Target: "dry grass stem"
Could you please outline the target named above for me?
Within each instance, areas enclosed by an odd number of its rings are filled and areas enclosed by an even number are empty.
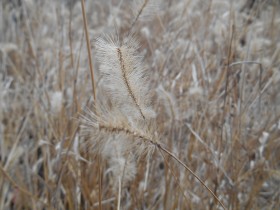
[[[207,210],[224,209],[234,210],[249,209],[279,209],[280,139],[280,5],[279,1],[241,0],[184,1],[180,0],[134,0],[93,1],[77,0],[48,1],[26,0],[1,0],[0,8],[0,209],[11,210],[30,210],[53,209],[67,210],[88,209],[154,209],[158,210],[173,209]]]
[[[88,60],[90,68],[91,78],[92,86],[94,101],[96,101],[96,91],[94,75],[94,71],[92,61],[91,55],[92,56],[91,48],[89,35],[88,28],[87,20],[86,15],[84,0],[81,0],[82,13],[83,17],[84,27],[86,39],[88,54]]]

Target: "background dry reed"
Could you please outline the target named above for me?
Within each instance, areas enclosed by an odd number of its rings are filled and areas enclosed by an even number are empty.
[[[278,209],[280,205],[279,176],[279,130],[280,100],[279,90],[280,42],[280,11],[279,1],[226,1],[214,0],[206,3],[202,1],[163,1],[158,4],[163,10],[155,10],[146,18],[139,18],[132,28],[141,43],[139,51],[149,72],[150,88],[158,133],[163,144],[194,170],[219,197],[228,209]],[[0,209],[98,209],[98,192],[99,186],[97,156],[93,150],[85,150],[83,142],[87,140],[81,133],[77,120],[83,107],[92,102],[91,80],[88,72],[87,52],[83,29],[83,22],[80,1],[10,1],[2,0],[0,4],[0,181]],[[166,163],[158,152],[148,159],[141,159],[134,165],[134,160],[129,158],[133,180],[128,177],[122,189],[121,209],[219,209],[211,195],[188,173],[170,158],[166,158],[172,171],[168,170]],[[135,11],[131,11],[127,1],[86,1],[89,32],[94,47],[95,40],[103,34],[114,33],[116,28],[122,38],[130,29]],[[123,161],[118,154],[107,152],[109,157],[102,162],[102,209],[117,209],[117,193],[115,189],[114,160]],[[103,101],[106,94],[101,91],[104,84],[98,63],[93,53],[98,101]],[[179,179],[179,186],[172,173]]]

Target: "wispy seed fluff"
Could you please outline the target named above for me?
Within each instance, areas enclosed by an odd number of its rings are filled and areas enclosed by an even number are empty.
[[[143,58],[138,55],[139,43],[131,34],[122,41],[107,36],[107,37],[97,39],[96,46],[98,63],[100,63],[100,70],[105,90],[109,93],[111,99],[115,106],[131,121],[142,119],[143,120],[147,120],[155,117],[155,114],[151,107],[151,98],[149,88],[147,70],[142,62]]]
[[[117,141],[121,147],[121,153],[126,156],[129,153],[133,151],[133,153],[136,159],[153,153],[154,147],[158,142],[158,139],[154,132],[154,128],[152,123],[138,123],[137,126],[132,126],[125,116],[117,109],[111,110],[108,106],[104,105],[99,105],[95,108],[95,112],[88,109],[85,110],[85,114],[81,116],[81,126],[83,135],[89,137],[90,141],[86,143],[86,147],[93,152],[99,152],[105,156],[109,155],[105,152],[106,148],[111,147],[112,143]],[[106,159],[108,157],[103,157]],[[94,113],[97,112],[98,114]]]

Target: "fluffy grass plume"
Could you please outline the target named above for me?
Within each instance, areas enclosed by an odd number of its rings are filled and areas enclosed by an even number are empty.
[[[280,8],[279,1],[239,0],[214,0],[210,1],[194,0],[183,1],[179,0],[159,1],[161,9],[153,7],[154,1],[136,1],[134,7],[130,0],[94,1],[84,1],[84,12],[78,0],[45,1],[27,0],[1,0],[0,8],[0,209],[7,210],[65,209],[69,210],[86,209],[152,209],[165,210],[174,209],[207,210],[222,209],[212,194],[215,194],[228,210],[280,209],[279,187],[280,86]],[[214,193],[209,193],[196,178],[185,169],[182,164],[192,170]],[[87,19],[87,32],[84,31],[83,14]],[[92,59],[92,72],[89,71],[89,59]],[[94,100],[92,86],[95,86],[96,100]],[[92,47],[92,54],[88,55],[88,47]],[[108,36],[103,34],[115,34],[117,30],[117,36]],[[94,79],[89,75],[94,72]]]
[[[142,61],[142,56],[138,54],[139,45],[138,41],[131,34],[122,40],[118,38],[108,37],[97,39],[96,45],[97,51],[97,58],[100,63],[100,71],[105,88],[109,94],[114,106],[120,109],[127,116],[128,116],[134,120],[141,118],[147,120],[155,117],[155,114],[151,107],[151,93],[149,90],[148,73],[145,65]]]

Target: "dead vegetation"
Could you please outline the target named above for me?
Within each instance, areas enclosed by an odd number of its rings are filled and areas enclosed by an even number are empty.
[[[85,1],[88,32],[91,43],[94,79],[89,71],[88,52],[81,5],[81,1],[67,1],[3,0],[0,5],[0,209],[219,209],[223,209],[200,182],[171,156],[174,155],[190,168],[213,192],[227,209],[278,209],[280,205],[279,179],[280,175],[280,92],[280,1],[194,1],[136,1],[135,5],[128,1]],[[92,93],[95,86],[96,96]],[[169,155],[163,152],[168,149]]]

